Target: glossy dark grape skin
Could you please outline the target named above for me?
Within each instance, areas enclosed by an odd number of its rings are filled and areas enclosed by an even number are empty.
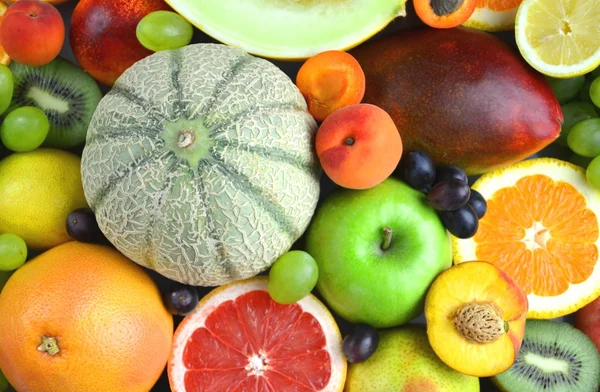
[[[451,211],[440,211],[440,217],[444,225],[449,232],[456,237],[462,239],[472,238],[478,230],[479,220],[475,211],[469,204],[466,204],[457,210]]]
[[[199,300],[199,294],[195,287],[181,284],[174,284],[163,296],[163,300],[166,307],[170,313],[175,315],[184,316],[192,312],[198,304]]]
[[[434,163],[428,155],[421,151],[409,151],[404,153],[398,168],[398,173],[403,180],[412,187],[424,193],[428,193],[430,191],[435,179],[436,171]]]
[[[107,241],[104,235],[101,231],[99,227],[94,214],[92,210],[88,208],[82,208],[71,212],[68,216],[66,225],[68,234],[74,239],[81,242],[94,243],[106,243]]]
[[[357,363],[364,362],[374,354],[379,344],[379,333],[377,329],[367,325],[360,324],[353,327],[352,331],[343,338],[343,351],[349,363]]]
[[[458,209],[466,204],[470,196],[470,188],[468,184],[460,180],[454,179],[440,182],[434,185],[432,189],[427,196],[428,201],[433,208],[439,211],[449,211]]]
[[[487,211],[487,203],[485,199],[478,191],[471,189],[471,194],[468,203],[475,211],[479,219],[483,218]]]
[[[454,179],[459,180],[465,183],[468,183],[468,178],[465,172],[460,168],[456,166],[449,165],[447,166],[441,166],[436,169],[436,176],[434,184],[444,181],[446,181]]]

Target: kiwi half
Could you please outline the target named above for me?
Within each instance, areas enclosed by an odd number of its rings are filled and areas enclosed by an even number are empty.
[[[584,334],[567,323],[547,320],[527,320],[524,339],[516,361],[510,369],[494,377],[493,381],[504,391],[509,392],[598,392],[600,388],[600,355],[592,341]]]
[[[14,79],[14,94],[12,103],[7,112],[23,106],[36,106],[45,112],[49,120],[51,127],[43,146],[67,149],[83,143],[86,137],[88,127],[94,112],[102,96],[100,89],[92,77],[66,59],[58,57],[48,64],[40,67],[32,67],[13,62],[10,66]]]

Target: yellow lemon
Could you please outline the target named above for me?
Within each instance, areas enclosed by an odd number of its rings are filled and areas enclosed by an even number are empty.
[[[42,148],[30,152],[13,154],[0,161],[0,233],[12,233],[22,237],[30,248],[41,250],[48,249],[71,240],[66,230],[67,217],[74,209],[87,207],[81,180],[80,167],[80,156],[61,150]]]

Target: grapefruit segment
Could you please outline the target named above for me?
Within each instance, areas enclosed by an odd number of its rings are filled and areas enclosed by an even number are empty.
[[[279,391],[302,392],[330,392],[343,390],[346,372],[346,361],[341,350],[341,338],[336,324],[328,310],[314,297],[310,295],[291,305],[282,305],[273,301],[267,293],[267,277],[258,277],[220,287],[202,299],[195,311],[184,319],[175,333],[173,349],[168,368],[171,389],[176,392],[231,391],[275,392]]]
[[[169,5],[198,28],[214,38],[226,44],[243,49],[252,54],[265,57],[293,60],[306,59],[324,51],[349,49],[366,40],[381,30],[395,18],[399,16],[405,16],[405,0],[336,0],[332,1],[248,0],[206,0],[200,1],[178,0],[166,0]]]
[[[456,264],[474,260],[485,260],[491,262],[510,276],[528,294],[530,318],[552,318],[566,315],[582,307],[600,295],[600,268],[599,257],[600,235],[598,216],[600,212],[600,194],[587,183],[583,169],[556,159],[541,158],[521,162],[486,174],[476,181],[472,188],[480,192],[488,202],[488,212],[481,220],[478,232],[473,238],[465,240],[454,239],[454,260]]]

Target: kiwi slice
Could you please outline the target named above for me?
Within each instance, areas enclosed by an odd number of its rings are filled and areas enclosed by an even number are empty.
[[[510,369],[494,377],[493,381],[503,390],[507,392],[598,392],[600,385],[600,354],[591,340],[583,333],[566,323],[547,320],[527,320],[524,339],[516,361]]]
[[[13,62],[9,67],[13,73],[14,81],[14,97],[8,112],[23,106],[34,106],[43,110],[48,117],[51,127],[43,146],[69,149],[85,142],[87,130],[93,114],[102,96],[101,92],[94,79],[85,72],[64,58],[59,57],[48,64],[40,67],[32,67]]]

